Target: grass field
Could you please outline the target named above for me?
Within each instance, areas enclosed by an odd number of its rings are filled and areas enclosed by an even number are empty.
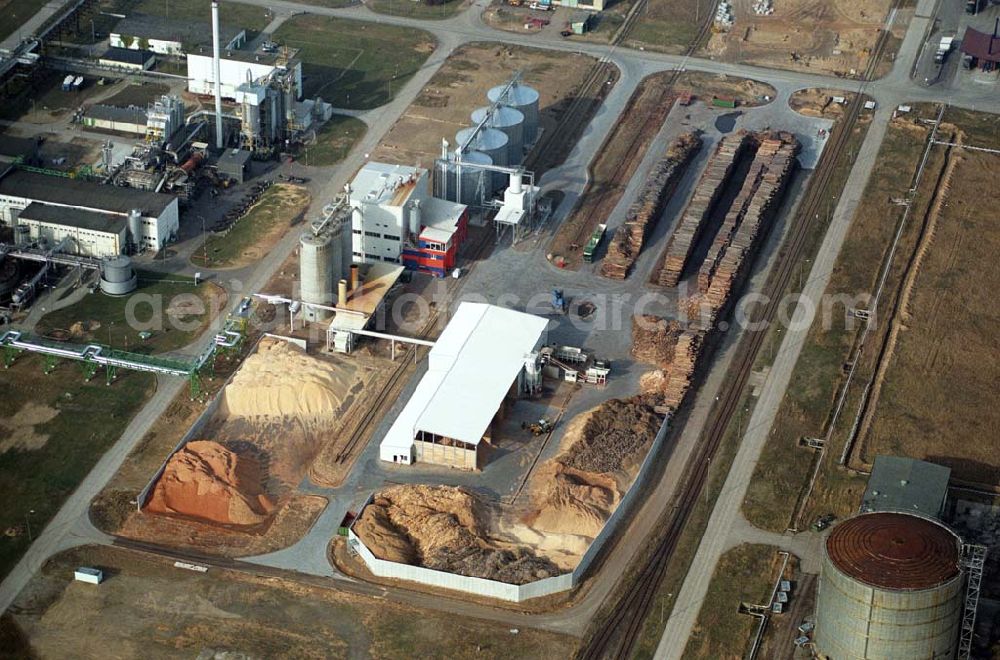
[[[199,336],[225,303],[225,294],[217,285],[204,282],[195,287],[193,279],[182,275],[166,275],[150,271],[138,271],[139,286],[133,294],[121,297],[108,296],[100,292],[91,293],[78,303],[44,315],[37,326],[37,332],[44,334],[57,330],[72,332],[70,340],[74,342],[93,341],[133,352],[150,354],[175,350],[188,344]],[[140,339],[139,332],[145,329],[153,333],[148,339]],[[128,322],[130,317],[140,324]]]
[[[225,234],[212,234],[194,251],[191,259],[196,265],[211,268],[230,268],[244,266],[259,260],[267,253],[308,206],[309,196],[304,188],[283,184],[276,184],[265,191],[256,205]]]
[[[402,0],[367,0],[366,6],[374,12],[390,15],[421,19],[448,19],[469,6],[467,0],[447,0],[440,4],[430,5],[424,1]]]
[[[783,531],[789,526],[798,499],[814,466],[815,453],[798,447],[799,438],[823,436],[845,372],[844,366],[861,326],[848,327],[841,316],[825,330],[819,314],[810,330],[775,420],[771,437],[765,446],[743,505],[744,514],[755,526],[774,531]],[[832,274],[826,294],[872,292],[903,207],[889,205],[889,199],[903,196],[909,187],[924,146],[925,130],[895,121],[888,130],[874,169],[881,174],[870,179]],[[843,435],[834,435],[834,442],[823,455],[824,465],[803,519],[807,525],[818,516],[828,513],[844,516],[857,508],[866,479],[836,467],[843,445]],[[838,430],[853,423],[853,413],[841,418]],[[891,274],[897,281],[902,264],[896,264]],[[914,212],[927,200],[925,196],[916,201]],[[903,238],[912,241],[912,232]],[[835,311],[843,315],[843,309],[839,307]],[[933,157],[927,167],[934,167]]]
[[[56,657],[134,657],[153,658],[194,657],[205,650],[228,651],[231,657],[367,657],[391,659],[428,658],[570,658],[577,641],[572,637],[522,628],[512,633],[510,626],[405,606],[386,599],[378,599],[271,578],[258,578],[245,573],[212,568],[204,575],[175,569],[170,561],[123,549],[88,546],[63,553],[51,560],[19,597],[16,615],[4,622],[3,638],[23,640],[24,635],[37,655]],[[97,589],[71,580],[72,570],[79,565],[98,566],[111,577]]]
[[[126,107],[132,105],[144,107],[157,100],[161,96],[168,93],[170,90],[169,86],[158,83],[152,83],[148,84],[131,84],[112,96],[101,102],[104,104],[109,105]]]
[[[1,0],[0,5],[0,25],[0,40],[18,31],[18,27],[39,11],[46,4],[48,0]],[[22,38],[29,35],[22,34]]]
[[[153,392],[156,380],[149,374],[121,371],[116,382],[109,386],[100,372],[89,384],[75,362],[61,362],[50,375],[44,375],[42,357],[22,354],[8,370],[0,369],[0,489],[4,503],[0,510],[0,578],[7,574],[30,544],[28,529],[36,536],[102,455],[118,438],[130,420]]]
[[[739,659],[743,657],[751,634],[758,622],[755,618],[738,612],[740,603],[757,604],[767,604],[779,569],[777,547],[757,544],[743,544],[725,552],[720,558],[684,653],[684,658],[703,658],[707,660]]]
[[[210,4],[197,0],[140,0],[131,5],[133,12],[154,16],[160,16],[171,19],[204,23],[208,30],[211,16]],[[241,27],[257,33],[271,21],[271,12],[260,6],[235,3],[226,3],[220,11],[220,23]]]
[[[684,52],[697,35],[701,23],[713,9],[712,0],[649,0],[648,6],[627,39],[628,46],[669,53],[679,53]]]
[[[316,135],[316,142],[306,147],[299,162],[306,165],[319,167],[335,165],[344,159],[356,143],[363,138],[367,130],[366,124],[361,120],[345,115],[334,114]]]
[[[356,109],[371,109],[389,102],[395,94],[417,71],[435,47],[434,38],[428,33],[420,30],[328,17],[301,15],[287,20],[274,34],[275,40],[301,50],[304,96],[311,98],[318,96],[338,107]]]

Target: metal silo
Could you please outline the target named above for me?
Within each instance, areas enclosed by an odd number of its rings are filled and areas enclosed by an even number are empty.
[[[508,138],[506,134],[496,128],[485,128],[476,133],[475,128],[465,128],[456,133],[456,148],[467,144],[466,152],[471,151],[481,151],[492,159],[492,164],[504,166],[508,164]]]
[[[493,161],[489,156],[481,152],[474,151],[463,154],[462,159],[463,165],[460,169],[461,173],[461,191],[459,192],[456,181],[458,168],[454,162],[454,154],[449,154],[448,159],[444,160],[439,159],[436,164],[433,179],[433,193],[435,197],[468,205],[478,205],[482,203],[478,196],[481,188],[488,196],[491,191],[494,179],[493,172],[464,165],[469,164],[492,165]]]
[[[524,135],[525,146],[533,143],[537,135],[539,124],[539,93],[530,86],[514,83],[504,97],[504,91],[508,87],[504,85],[498,86],[489,90],[487,94],[490,104],[499,102],[520,111],[525,116]]]
[[[960,565],[961,541],[951,530],[936,521],[907,513],[879,512],[856,516],[836,526],[826,540],[817,600],[815,641],[818,657],[838,660],[879,658],[946,659],[955,657],[965,595],[965,580]]]
[[[99,286],[104,294],[115,296],[128,294],[137,288],[137,276],[132,266],[131,258],[120,255],[102,260],[101,265],[101,277]]]
[[[507,165],[517,165],[523,160],[524,140],[523,134],[524,124],[524,114],[509,106],[497,106],[486,125],[504,132],[508,138],[508,150]],[[475,110],[471,115],[472,123],[477,126],[486,119],[490,109],[489,107],[483,107]]]
[[[316,235],[308,232],[303,234],[300,240],[300,294],[303,302],[332,306],[335,281],[333,270],[334,263],[333,252],[340,250],[340,245],[335,246],[329,232]],[[328,310],[315,308],[304,304],[303,315],[306,321],[322,321],[330,318],[332,313]]]
[[[142,212],[138,209],[131,209],[127,217],[127,224],[128,238],[137,253],[140,249],[142,244]]]

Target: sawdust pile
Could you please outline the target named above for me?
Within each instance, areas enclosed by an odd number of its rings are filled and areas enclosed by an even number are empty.
[[[599,533],[608,517],[621,499],[616,481],[609,476],[577,470],[557,461],[553,461],[543,465],[539,472],[539,478],[549,485],[541,493],[544,498],[531,524],[532,529],[547,533],[566,533],[593,538]]]
[[[336,412],[344,401],[356,379],[356,368],[348,361],[334,368],[308,355],[296,345],[280,340],[265,339],[261,341],[256,352],[250,356],[225,390],[224,408],[230,417],[296,417],[302,419],[328,417]]]
[[[0,455],[12,450],[36,450],[44,447],[49,437],[47,434],[39,433],[36,428],[54,419],[59,413],[58,409],[33,401],[26,402],[10,419],[0,419]]]
[[[356,534],[377,557],[385,560],[423,566],[427,568],[514,584],[522,584],[561,573],[558,566],[523,547],[510,547],[492,537],[490,530],[490,513],[485,505],[475,494],[462,487],[415,485],[400,485],[381,490],[363,511],[354,528]]]
[[[683,329],[678,321],[650,315],[638,315],[633,319],[632,328],[632,355],[638,360],[655,365],[663,370],[669,368],[673,361],[674,351],[679,337]]]
[[[149,512],[181,515],[218,523],[244,526],[262,523],[274,510],[276,506],[264,492],[264,476],[257,460],[249,456],[236,454],[216,442],[201,440],[189,442],[170,459],[155,487],[147,506]]]

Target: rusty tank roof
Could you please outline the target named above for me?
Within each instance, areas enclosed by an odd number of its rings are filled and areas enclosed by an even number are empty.
[[[880,512],[856,516],[836,526],[826,540],[826,548],[829,559],[841,572],[870,586],[883,589],[912,590],[928,589],[949,581],[959,574],[959,538],[942,524],[926,518],[903,513]]]

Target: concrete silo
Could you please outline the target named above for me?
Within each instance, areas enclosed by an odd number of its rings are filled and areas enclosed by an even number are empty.
[[[826,540],[817,600],[815,641],[817,656],[836,660],[905,658],[909,660],[954,658],[956,652],[965,596],[965,576],[960,566],[961,540],[951,530],[934,520],[906,513],[880,512],[859,515],[836,526]]]
[[[518,110],[524,115],[525,121],[523,133],[525,146],[532,144],[536,138],[539,126],[539,93],[530,86],[515,83],[508,89],[506,85],[500,85],[489,90],[487,96],[490,103],[500,103]],[[506,88],[507,94],[503,95]]]
[[[137,276],[133,268],[131,259],[127,256],[119,255],[104,259],[101,263],[101,271],[100,288],[105,294],[115,296],[125,295],[137,289]]]
[[[341,246],[334,241],[330,233],[315,234],[306,231],[300,238],[300,294],[303,302],[332,306],[336,282],[334,272],[335,262],[340,260]],[[332,311],[304,305],[303,314],[306,321],[322,321],[330,318]]]
[[[508,136],[508,148],[507,165],[517,165],[523,160],[524,140],[523,132],[525,119],[521,112],[508,106],[497,106],[487,122],[486,126],[502,131]],[[483,107],[475,110],[471,115],[471,119],[474,125],[478,125],[487,119],[490,107]]]

